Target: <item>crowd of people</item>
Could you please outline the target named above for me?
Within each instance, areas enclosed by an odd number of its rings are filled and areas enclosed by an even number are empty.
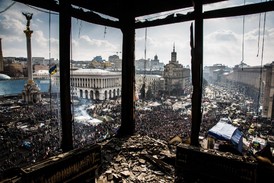
[[[21,167],[47,158],[54,155],[62,153],[61,146],[61,130],[59,114],[57,106],[57,100],[50,104],[56,107],[50,107],[48,102],[42,104],[26,105],[21,105],[14,107],[18,98],[10,99],[16,102],[6,106],[3,98],[0,104],[0,142],[1,146],[0,151],[0,173],[10,168]],[[177,135],[187,139],[190,136],[191,126],[191,113],[185,112],[191,110],[191,105],[187,108],[175,110],[172,105],[178,102],[184,103],[185,98],[177,98],[169,99],[168,104],[164,98],[157,101],[159,105],[147,108],[148,100],[146,103],[137,101],[136,106],[135,130],[137,134],[147,135],[153,138],[168,141],[173,137]],[[95,103],[91,103],[91,101],[85,102],[85,109],[92,119],[101,116],[108,116],[110,120],[103,120],[99,124],[89,125],[73,119],[73,144],[74,148],[82,147],[88,144],[96,143],[110,137],[115,135],[121,123],[121,99],[111,100]],[[225,94],[217,88],[211,88],[209,91],[204,93],[203,107],[204,111],[203,119],[201,125],[200,135],[205,137],[209,128],[216,124],[220,118],[229,116],[232,119],[244,117],[248,109],[242,110],[233,110],[229,109],[233,102],[241,103],[247,100],[245,97],[238,94]],[[216,94],[221,96],[222,100],[216,101]],[[77,107],[82,104],[80,103],[74,106],[75,111],[77,111]],[[224,111],[229,110],[229,115]]]

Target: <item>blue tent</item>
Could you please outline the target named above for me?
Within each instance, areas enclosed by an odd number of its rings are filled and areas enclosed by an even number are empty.
[[[243,133],[236,127],[223,121],[220,121],[208,131],[208,135],[220,140],[230,141],[236,148],[239,152],[242,152],[243,143],[242,139],[243,137]]]

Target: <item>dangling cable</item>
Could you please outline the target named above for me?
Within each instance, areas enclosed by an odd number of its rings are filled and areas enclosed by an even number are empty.
[[[50,42],[51,36],[51,11],[48,12],[49,16],[48,18],[49,22],[48,29],[49,27],[48,33],[49,31],[48,37],[49,35],[48,39],[49,43],[48,42],[49,56],[49,68],[51,68],[51,40]],[[51,87],[52,83],[52,80],[51,73],[49,73],[50,81],[49,91],[50,93],[50,109],[51,119],[52,117],[52,85]]]
[[[145,97],[146,93],[145,95],[146,81],[146,51],[147,47],[146,49],[147,43],[147,28],[145,28],[145,42],[144,57],[144,71],[143,84],[143,88],[142,93],[143,91],[142,95],[143,99],[142,99],[144,103],[144,99],[147,97]]]
[[[259,19],[258,32],[258,44],[257,48],[258,46],[257,54],[257,58],[259,56],[260,44],[260,36],[261,38],[260,34],[261,30],[260,32],[261,26],[261,13],[259,13]],[[262,3],[262,0],[261,1]]]
[[[76,141],[75,136],[75,124],[74,119],[75,115],[74,110],[75,112],[74,105],[73,95],[74,93],[74,85],[71,79],[72,78],[73,80],[73,72],[70,68],[70,91],[73,91],[71,92],[70,92],[71,98],[70,96],[71,103],[71,107],[72,123],[73,128],[72,129],[73,139],[74,143]],[[72,67],[72,58],[73,54],[72,49],[72,36],[73,24],[71,24],[70,37],[70,67]],[[79,31],[79,35],[80,33],[81,27],[80,25]],[[79,23],[81,24],[81,22]],[[72,90],[71,89],[72,86]]]
[[[82,20],[80,20],[79,32],[78,33],[78,38],[80,38],[81,31],[82,27]],[[78,23],[78,18],[77,21]]]
[[[242,28],[243,32],[242,33],[242,58],[241,62],[242,70],[243,70],[244,56],[244,51],[245,43],[244,45],[245,41],[245,15],[243,15],[243,19],[242,26],[243,24]],[[245,0],[244,1],[244,6],[245,4]]]
[[[11,3],[8,7],[5,8],[5,9],[1,11],[0,10],[0,14],[5,12],[13,6],[16,2]]]
[[[264,14],[264,20],[263,18],[264,23],[263,28],[263,36],[262,45],[261,60],[260,75],[259,86],[259,90],[257,102],[257,113],[259,113],[260,100],[261,94],[261,89],[262,73],[263,64],[264,52],[264,47],[265,35],[266,19],[266,11]]]
[[[104,38],[105,38],[107,31],[107,27],[105,25],[104,32]]]
[[[258,35],[258,43],[257,50],[258,48],[257,52],[257,56],[256,54],[257,58],[259,56],[260,44],[260,31],[261,27],[260,29],[261,19],[261,12],[259,15],[259,22]]]

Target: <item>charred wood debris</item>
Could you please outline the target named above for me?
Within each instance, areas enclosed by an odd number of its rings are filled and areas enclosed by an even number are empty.
[[[165,141],[157,139],[157,140],[148,136],[135,135],[127,138],[112,138],[102,143],[102,166],[99,168],[98,173],[97,183],[114,182],[174,182],[175,172],[176,147],[175,143],[169,144]]]

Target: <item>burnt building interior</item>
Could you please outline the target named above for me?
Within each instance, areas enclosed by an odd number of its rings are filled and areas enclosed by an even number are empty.
[[[60,102],[61,106],[62,138],[61,147],[64,152],[76,151],[73,149],[72,126],[72,121],[70,85],[70,54],[71,50],[70,43],[71,18],[73,17],[88,22],[120,29],[123,35],[122,46],[122,85],[121,108],[121,125],[116,136],[121,138],[128,137],[135,134],[135,103],[134,99],[135,91],[135,69],[134,65],[135,57],[135,30],[142,28],[166,25],[189,21],[193,21],[190,31],[191,56],[192,56],[191,64],[192,82],[193,87],[192,100],[191,137],[190,144],[194,149],[199,146],[199,134],[202,117],[201,107],[202,95],[203,73],[203,20],[209,19],[229,17],[246,15],[260,13],[274,10],[274,2],[270,1],[221,9],[203,11],[203,5],[213,3],[218,3],[225,0],[171,0],[167,1],[163,0],[154,1],[150,0],[128,1],[117,0],[107,1],[103,0],[97,1],[93,0],[61,0],[57,1],[53,0],[15,0],[18,2],[26,4],[59,13],[59,31],[60,75]],[[177,146],[176,161],[177,164],[176,169],[178,176],[189,176],[190,182],[194,182],[191,177],[199,173],[203,163],[208,164],[204,166],[216,166],[211,162],[217,162],[228,165],[225,167],[220,166],[214,171],[223,172],[234,172],[234,178],[223,180],[217,179],[216,182],[243,182],[262,182],[258,179],[261,178],[257,171],[257,167],[239,163],[233,160],[217,158],[213,156],[207,156],[200,154],[198,150],[186,150],[184,145]],[[148,21],[136,21],[137,17],[145,16],[158,13],[186,8],[193,7],[193,11],[186,14],[179,14],[160,19]],[[85,162],[82,164],[100,164],[100,147],[94,146],[91,151],[98,153],[93,155],[93,161],[89,162]],[[44,170],[38,170],[34,173],[29,173],[27,181],[33,179],[38,175],[42,175]],[[206,171],[200,177],[217,177],[216,172]],[[88,152],[76,152],[81,154],[81,156],[87,156]],[[112,17],[111,19],[98,15],[100,14]],[[183,167],[185,166],[192,167],[191,171]],[[64,162],[59,166],[69,166]],[[176,182],[184,182],[181,178]],[[45,162],[42,166],[48,166]],[[84,161],[79,158],[78,162]],[[219,177],[224,176],[221,172]],[[194,162],[193,159],[199,159]],[[237,171],[242,173],[235,173]]]

